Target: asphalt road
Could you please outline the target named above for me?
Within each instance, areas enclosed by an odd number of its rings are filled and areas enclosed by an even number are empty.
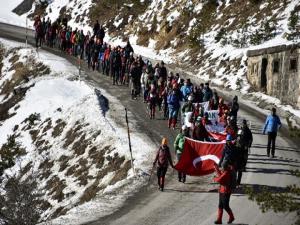
[[[127,200],[124,206],[111,215],[87,224],[92,225],[193,225],[199,224],[204,225],[212,224],[216,217],[218,201],[217,185],[211,183],[211,177],[188,177],[186,184],[178,183],[175,171],[169,170],[167,177],[166,191],[162,193],[158,191],[154,179],[150,185],[144,187],[135,195]],[[293,141],[286,137],[286,132],[280,133],[277,139],[276,159],[266,158],[266,145],[267,137],[260,134],[263,123],[263,116],[243,104],[239,113],[243,117],[251,121],[251,126],[254,133],[254,141],[246,172],[243,177],[242,184],[247,184],[256,187],[261,187],[265,186],[269,187],[274,191],[279,191],[288,184],[300,184],[299,179],[290,174],[290,170],[300,169],[299,145]],[[89,71],[85,64],[83,66],[83,79],[97,87],[104,89],[110,94],[116,97],[130,112],[130,119],[137,127],[137,131],[145,134],[154,142],[159,143],[162,137],[166,135],[172,144],[178,130],[173,131],[168,129],[165,121],[158,117],[156,120],[150,120],[146,115],[146,107],[141,100],[131,100],[128,87],[121,86],[112,86],[111,79],[96,72]],[[236,218],[235,224],[252,224],[279,225],[292,224],[295,220],[297,216],[293,213],[280,213],[276,214],[272,212],[262,213],[256,203],[249,201],[242,188],[240,188],[233,195],[231,199],[231,206]],[[0,37],[24,42],[25,38],[25,29],[0,23]],[[77,61],[74,57],[66,55],[58,50],[54,49],[45,48],[43,49],[57,55],[65,57],[72,63],[77,66]],[[29,31],[29,43],[34,44],[33,33]],[[115,118],[120,125],[125,125],[123,120]],[[223,221],[225,224],[228,216],[224,212]]]

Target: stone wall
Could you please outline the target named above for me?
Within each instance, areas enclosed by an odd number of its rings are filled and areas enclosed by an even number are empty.
[[[290,46],[281,46],[273,48],[263,49],[248,52],[248,69],[247,76],[248,80],[252,86],[255,90],[264,92],[269,95],[274,96],[278,98],[285,104],[290,104],[294,106],[300,107],[300,47],[297,45]],[[292,69],[294,62],[297,69]],[[266,81],[265,86],[263,80],[265,76]]]

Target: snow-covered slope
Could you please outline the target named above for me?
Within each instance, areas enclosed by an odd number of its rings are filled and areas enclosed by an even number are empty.
[[[39,189],[44,191],[45,209],[42,219],[55,218],[53,224],[73,224],[85,222],[113,212],[131,194],[145,181],[143,176],[134,176],[130,166],[130,155],[128,149],[127,135],[126,130],[112,120],[112,116],[117,117],[124,116],[124,109],[116,99],[101,90],[96,90],[82,81],[77,80],[77,69],[63,59],[39,50],[39,52],[32,48],[23,48],[22,45],[1,39],[6,48],[2,62],[2,69],[0,79],[0,106],[1,110],[9,105],[7,113],[1,112],[5,117],[1,118],[0,125],[0,149],[7,141],[7,135],[12,136],[25,149],[25,154],[14,156],[15,165],[5,170],[3,176],[13,174],[22,174],[22,180],[30,174],[36,174],[39,185]],[[148,157],[152,156],[153,144],[145,137],[138,135],[132,127],[132,143],[137,175],[143,174],[149,166]],[[25,70],[30,72],[26,76],[20,72]],[[75,215],[77,220],[72,220]],[[35,69],[35,75],[31,70]],[[8,84],[13,84],[12,88]],[[139,146],[144,146],[142,150]],[[1,185],[5,185],[5,181]]]
[[[86,24],[92,25],[96,18],[105,26],[110,36],[107,40],[119,44],[129,38],[133,44],[137,53],[160,60],[164,59],[168,62],[173,62],[180,65],[195,65],[191,68],[195,75],[204,80],[209,80],[218,85],[241,91],[245,93],[249,90],[250,86],[246,78],[246,50],[291,43],[299,41],[300,35],[290,40],[292,31],[288,23],[293,12],[299,11],[300,5],[299,0],[272,0],[268,1],[258,0],[243,0],[239,1],[231,0],[203,0],[199,1],[193,0],[157,0],[137,1],[129,0],[111,1],[105,0],[97,2],[77,0],[73,1],[63,0],[51,1],[44,11],[43,16],[48,17],[53,21],[60,16],[65,16],[71,19],[69,25],[91,30]],[[36,5],[35,3],[31,11],[35,11]],[[154,50],[158,50],[157,54],[153,54]]]

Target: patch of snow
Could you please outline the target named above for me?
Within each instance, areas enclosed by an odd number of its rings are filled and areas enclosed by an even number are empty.
[[[176,10],[172,12],[168,15],[167,20],[168,21],[170,26],[171,26],[174,21],[178,19],[177,18],[180,16],[180,12],[177,10]]]
[[[24,14],[21,16],[18,15],[12,12],[19,4],[23,2],[23,0],[10,0],[8,1],[2,1],[0,9],[0,22],[10,24],[19,26],[24,27],[26,27],[26,23],[27,23],[27,26],[32,28],[33,22],[28,19],[27,22],[26,22],[26,18],[28,13]]]
[[[116,20],[114,21],[114,25],[117,29],[123,21],[123,18],[118,19],[120,20]]]
[[[82,81],[78,81],[74,80],[76,67],[69,66],[66,60],[41,51],[34,53],[35,48],[19,49],[19,54],[25,54],[26,51],[33,51],[32,55],[37,60],[47,60],[52,73],[44,77],[40,77],[30,82],[35,82],[35,85],[28,90],[24,99],[19,103],[20,107],[14,111],[16,114],[3,122],[0,126],[0,133],[5,135],[0,135],[0,145],[6,142],[6,135],[10,135],[14,133],[13,129],[15,125],[20,124],[26,118],[33,113],[40,113],[42,119],[51,118],[53,123],[59,119],[66,122],[66,126],[60,136],[53,138],[51,130],[46,132],[44,137],[49,143],[50,149],[43,153],[39,153],[32,141],[29,131],[24,131],[18,130],[20,136],[16,139],[26,148],[27,154],[19,158],[17,164],[9,170],[5,171],[8,174],[14,174],[19,172],[20,168],[26,166],[29,162],[33,162],[32,171],[39,172],[39,165],[47,159],[54,162],[54,166],[51,169],[51,176],[39,182],[40,188],[45,188],[46,182],[54,176],[58,176],[67,186],[64,190],[64,194],[75,193],[59,202],[51,198],[50,192],[46,190],[45,197],[53,206],[43,214],[46,218],[61,206],[71,210],[65,215],[54,220],[52,224],[81,224],[112,213],[122,205],[128,196],[134,193],[144,183],[146,179],[143,171],[148,171],[151,166],[150,160],[154,157],[153,152],[156,148],[152,142],[146,137],[135,132],[135,126],[134,121],[130,121],[133,154],[137,177],[130,170],[126,178],[117,182],[113,185],[108,185],[113,176],[113,172],[106,175],[100,182],[104,189],[100,191],[95,198],[88,202],[81,205],[77,206],[79,201],[85,190],[95,182],[95,178],[88,179],[88,184],[84,186],[80,185],[76,176],[67,176],[64,170],[60,172],[60,164],[59,160],[62,155],[69,156],[75,153],[68,148],[63,147],[64,140],[68,130],[75,126],[76,121],[80,121],[84,124],[88,124],[82,129],[88,138],[95,132],[100,130],[105,131],[98,135],[93,141],[96,146],[102,146],[111,145],[116,149],[109,153],[113,158],[115,152],[124,157],[126,161],[130,159],[130,154],[128,148],[127,129],[118,126],[112,118],[119,117],[123,115],[124,108],[117,99],[107,93],[103,90],[99,90],[109,101],[111,111],[108,111],[105,116],[92,86]],[[77,165],[80,159],[86,159],[91,163],[87,150],[79,157],[74,157],[68,161],[68,166]],[[88,175],[96,175],[99,169],[95,165],[91,165],[88,170]],[[6,78],[7,74],[5,71],[0,80]],[[0,41],[6,43],[10,42],[2,39]],[[15,43],[9,43],[13,46],[18,45]],[[57,112],[57,108],[62,109]],[[143,145],[143,149],[139,148]]]

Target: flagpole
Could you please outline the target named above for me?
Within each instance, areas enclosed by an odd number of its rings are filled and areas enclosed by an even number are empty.
[[[135,173],[134,166],[133,162],[132,149],[130,136],[129,125],[128,121],[127,108],[125,108],[125,115],[127,127],[128,139],[129,148],[131,160],[131,168],[133,169],[134,175]]]

